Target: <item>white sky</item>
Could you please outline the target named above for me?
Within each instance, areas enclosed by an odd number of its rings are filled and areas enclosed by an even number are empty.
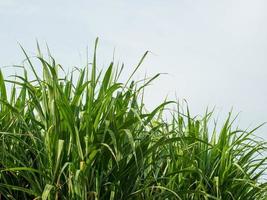
[[[194,114],[202,114],[208,105],[211,108],[216,106],[216,111],[223,116],[233,107],[235,113],[241,112],[239,119],[240,126],[244,128],[252,127],[267,120],[267,4],[267,0],[225,0],[221,1],[209,0],[198,1],[194,0],[138,0],[134,1],[126,0],[78,0],[74,1],[48,0],[44,1],[30,0],[0,0],[0,66],[18,64],[24,59],[17,42],[21,43],[33,56],[35,49],[35,38],[43,44],[47,42],[56,60],[67,67],[75,65],[84,65],[86,45],[92,52],[94,39],[98,36],[100,37],[99,57],[99,68],[106,66],[112,58],[113,49],[116,48],[116,60],[123,61],[126,65],[125,75],[129,74],[144,52],[148,50],[154,52],[146,60],[138,78],[142,78],[145,72],[151,75],[160,72],[169,74],[164,75],[151,86],[147,94],[146,102],[151,107],[165,98],[166,95],[174,98],[175,92],[180,99],[186,99]],[[267,125],[257,133],[267,139]]]

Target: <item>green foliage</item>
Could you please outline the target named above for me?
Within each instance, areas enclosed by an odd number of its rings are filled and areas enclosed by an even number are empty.
[[[16,75],[14,80],[5,80],[0,70],[0,199],[66,199],[81,200],[90,199],[100,200],[151,199],[156,200],[169,199],[207,200],[211,199],[226,200],[261,200],[266,199],[267,186],[263,176],[266,171],[267,158],[262,154],[266,149],[266,143],[252,136],[255,130],[247,131],[233,129],[230,115],[226,120],[222,129],[218,132],[216,126],[211,132],[209,124],[212,114],[208,112],[201,118],[192,118],[188,112],[181,112],[178,103],[171,101],[162,103],[149,113],[145,108],[142,101],[145,87],[159,75],[145,81],[142,86],[132,80],[132,76],[140,66],[147,53],[143,57],[125,84],[118,81],[122,69],[116,68],[112,62],[104,73],[97,73],[96,51],[97,45],[96,41],[92,65],[66,74],[50,55],[49,62],[44,59],[38,47],[39,53],[37,58],[42,66],[42,75],[38,73],[30,58],[23,49],[30,71],[25,68],[23,77]],[[178,109],[171,112],[172,119],[167,121],[163,116],[166,106],[171,105],[177,105]],[[29,80],[28,72],[33,72],[34,80]],[[11,90],[6,90],[7,84],[13,84]],[[74,79],[78,72],[78,80]]]

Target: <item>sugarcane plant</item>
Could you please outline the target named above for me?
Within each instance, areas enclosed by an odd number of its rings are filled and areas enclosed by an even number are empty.
[[[6,79],[0,70],[0,199],[80,200],[115,200],[138,199],[169,200],[174,199],[187,200],[207,200],[211,199],[224,200],[263,200],[267,198],[266,165],[266,142],[255,135],[255,130],[261,127],[250,130],[243,130],[234,127],[233,123],[235,119],[231,112],[221,128],[212,125],[213,116],[211,111],[207,111],[203,116],[192,117],[188,108],[183,107],[176,101],[164,101],[149,112],[145,106],[144,90],[159,74],[141,81],[134,81],[133,76],[142,64],[148,52],[144,54],[127,81],[121,82],[120,77],[123,72],[123,66],[116,65],[113,60],[106,69],[101,70],[97,68],[97,58],[96,53],[98,40],[96,40],[92,62],[81,68],[73,68],[67,74],[61,65],[49,54],[46,59],[37,44],[38,53],[34,58],[30,57],[22,47],[26,59],[24,65],[20,67],[23,72],[17,73]]]

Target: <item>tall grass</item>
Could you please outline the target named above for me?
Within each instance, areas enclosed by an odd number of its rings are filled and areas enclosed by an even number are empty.
[[[233,118],[229,115],[221,129],[216,128],[212,129],[209,124],[212,118],[212,112],[205,113],[203,117],[191,117],[189,111],[181,112],[179,104],[174,101],[166,101],[159,105],[152,111],[147,111],[144,106],[143,98],[144,90],[158,75],[146,80],[141,84],[132,80],[132,73],[126,83],[121,83],[119,79],[122,69],[110,64],[106,71],[97,72],[96,51],[97,46],[96,42],[92,64],[88,66],[66,74],[60,65],[50,56],[48,62],[42,55],[40,51],[36,57],[40,65],[34,66],[32,61],[22,48],[25,53],[28,69],[25,65],[23,75],[15,75],[14,79],[5,80],[0,71],[0,199],[71,199],[75,200],[94,199],[104,200],[149,199],[171,199],[206,200],[210,199],[233,200],[261,200],[266,199],[267,186],[264,177],[267,162],[266,157],[262,154],[266,149],[266,143],[253,135],[255,130],[248,131],[235,129],[232,124]],[[176,110],[170,112],[173,117],[169,120],[164,120],[164,113],[169,104],[178,106]],[[146,52],[136,67],[134,73],[138,70],[147,53]],[[30,80],[27,75],[33,72],[34,78]],[[42,66],[42,75],[35,69]],[[12,85],[11,90],[6,90],[8,83]]]

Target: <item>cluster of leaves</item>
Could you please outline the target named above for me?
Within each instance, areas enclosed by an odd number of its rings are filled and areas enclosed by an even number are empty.
[[[29,80],[26,69],[23,76],[16,75],[14,80],[5,80],[0,71],[0,199],[63,199],[83,200],[88,199],[102,200],[149,199],[171,199],[206,200],[211,199],[226,200],[243,200],[250,199],[261,200],[266,199],[267,183],[263,178],[266,171],[266,157],[262,155],[266,148],[266,144],[253,136],[253,131],[233,130],[232,120],[229,116],[219,132],[215,127],[211,132],[208,126],[212,113],[207,112],[204,117],[192,118],[188,112],[181,112],[177,103],[165,101],[150,112],[145,109],[143,101],[144,88],[154,80],[158,75],[146,80],[142,84],[132,81],[132,77],[141,64],[147,53],[142,58],[133,73],[124,84],[119,82],[119,77],[123,68],[114,67],[112,62],[105,72],[96,73],[96,43],[92,65],[78,70],[79,78],[75,79],[74,72],[60,76],[63,70],[51,56],[49,62],[45,60],[39,51],[37,58],[42,66],[42,78],[37,72],[31,60],[24,51],[30,70],[34,75],[34,80]],[[178,109],[171,112],[171,120],[164,120],[163,113],[168,104],[176,104]],[[6,87],[8,83],[13,85],[8,94]]]

